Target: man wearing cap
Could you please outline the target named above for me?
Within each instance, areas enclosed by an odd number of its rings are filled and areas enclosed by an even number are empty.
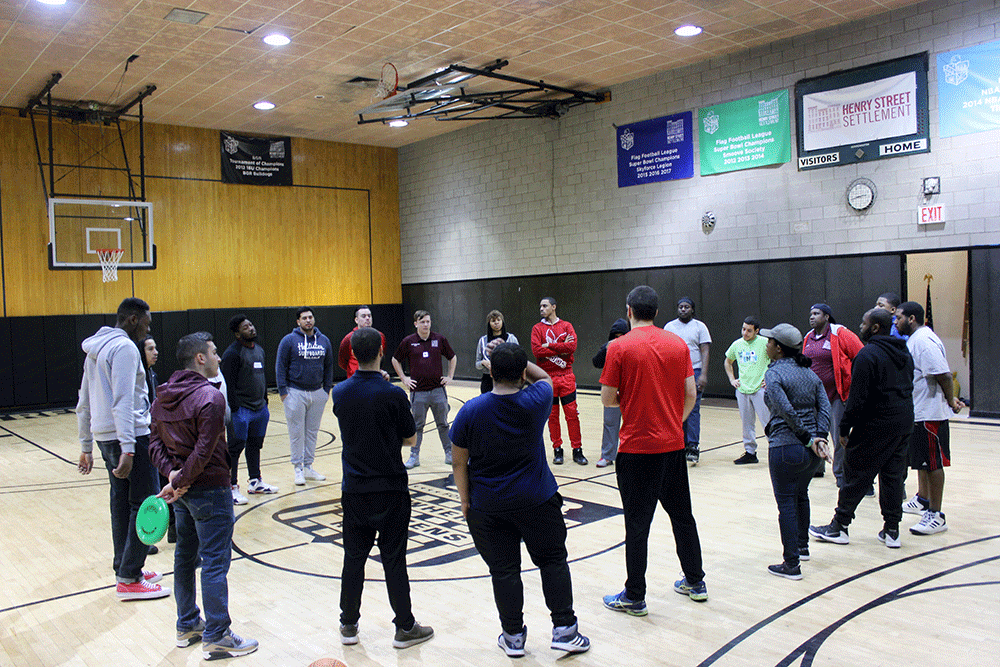
[[[830,306],[824,303],[817,303],[811,307],[809,319],[811,330],[807,333],[803,342],[803,353],[813,361],[811,368],[822,381],[831,405],[831,440],[835,444],[833,470],[838,488],[844,485],[843,459],[844,455],[840,440],[839,424],[844,413],[844,405],[848,399],[851,386],[852,362],[864,345],[858,336],[845,327],[835,322]],[[816,476],[823,475],[821,469]]]
[[[694,318],[695,304],[691,298],[684,296],[677,301],[677,318],[667,323],[663,329],[677,335],[685,342],[689,350],[697,392],[695,404],[689,415],[684,422],[685,450],[686,460],[694,466],[698,463],[700,455],[700,401],[708,379],[709,354],[711,339],[707,326],[701,321]]]

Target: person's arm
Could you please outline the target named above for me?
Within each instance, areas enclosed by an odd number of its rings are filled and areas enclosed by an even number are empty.
[[[477,345],[475,367],[480,370],[485,370],[489,373],[489,362],[485,355],[486,336],[482,336]],[[485,360],[486,365],[483,364]]]
[[[694,407],[697,399],[697,389],[693,374],[685,378],[685,394],[684,409],[682,419],[683,422],[687,419]]]
[[[605,385],[601,385],[601,402],[604,407],[619,407],[618,388]]]
[[[452,466],[455,485],[460,497],[461,508],[463,516],[467,517],[470,506],[470,487],[468,463],[469,461],[469,450],[460,446],[453,446],[452,451]]]
[[[223,355],[220,365],[220,373],[225,381],[227,401],[231,411],[236,412],[238,408],[238,404],[236,392],[236,386],[241,358],[239,349],[230,346]]]
[[[574,354],[577,348],[577,341],[574,328],[571,324],[563,320],[567,325],[567,334],[565,338],[562,342],[557,342],[549,343],[547,348],[551,354],[559,355]]]
[[[549,374],[533,362],[527,361],[526,376],[528,383],[533,384],[543,381],[547,382],[552,386],[552,380]]]
[[[81,442],[81,451],[78,462],[78,471],[82,474],[86,475],[90,473],[93,467],[93,437],[91,429],[90,412],[89,379],[87,375],[85,361],[83,377],[76,410],[79,438]]]
[[[449,366],[447,376],[441,378],[441,384],[442,386],[446,385],[452,381],[457,367],[457,354],[453,354],[451,358],[448,360]]]
[[[733,369],[733,362],[730,358],[726,357],[724,361],[724,366],[730,383],[733,387],[738,389],[740,386],[740,380],[736,378]]]
[[[864,414],[874,371],[873,365],[870,361],[870,355],[858,355],[852,365],[850,393],[845,405],[843,416],[840,423],[840,436],[841,444],[846,444],[853,425],[860,423]]]
[[[767,377],[773,378],[766,382],[765,395],[772,416],[779,415],[795,436],[801,439],[806,439],[813,436],[804,426],[787,395],[782,381],[778,373],[769,371]],[[822,391],[822,383],[818,384]]]
[[[708,380],[709,359],[710,343],[709,342],[699,344],[699,347],[701,355],[701,372],[697,382],[697,391],[702,392],[707,384]]]
[[[324,337],[326,342],[324,360],[324,382],[323,389],[328,396],[333,387],[333,379],[335,363],[334,358],[334,353],[332,343],[328,338]]]
[[[118,348],[113,353],[111,377],[112,391],[112,412],[116,434],[121,450],[118,465],[112,472],[119,479],[129,478],[132,466],[135,447],[135,423],[134,419],[135,385],[137,375],[141,372],[141,360],[138,345],[128,344]]]
[[[856,334],[846,327],[841,327],[838,333],[848,358],[852,360],[859,354],[864,344]]]
[[[952,376],[950,372],[936,374],[932,376],[943,392],[948,404],[956,415],[961,412],[965,406],[959,398],[954,395],[953,387],[954,387]]]
[[[545,343],[543,337],[543,327],[538,323],[532,328],[531,337],[531,349],[534,356],[538,359],[549,356],[550,352]]]
[[[349,367],[351,355],[351,347],[350,340],[353,332],[346,335],[342,340],[339,347],[338,356],[338,366],[348,373],[350,369]]]
[[[410,390],[414,390],[416,386],[416,382],[405,374],[402,366],[398,359],[394,356],[391,360],[394,369],[396,373],[401,380],[403,386]]]
[[[289,368],[292,345],[288,338],[284,337],[280,342],[277,350],[275,363],[276,383],[280,398],[283,402],[288,394],[287,381],[287,373]]]
[[[171,486],[176,489],[183,487],[187,487],[200,476],[210,459],[219,439],[224,437],[225,431],[224,421],[225,403],[220,393],[208,393],[207,401],[199,408],[196,418],[197,439],[190,454],[184,462],[177,477],[172,479]]]

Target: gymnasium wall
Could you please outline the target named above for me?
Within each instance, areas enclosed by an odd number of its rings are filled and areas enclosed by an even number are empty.
[[[120,271],[118,282],[103,283],[100,271],[50,271],[46,254],[49,232],[45,195],[30,123],[8,108],[0,111],[0,134],[5,140],[0,156],[0,228],[2,234],[3,316],[95,314],[113,312],[123,297],[135,295],[147,300],[155,311],[221,308],[273,307],[312,304],[400,303],[397,150],[292,138],[294,187],[223,184],[220,175],[219,131],[151,124],[145,124],[147,200],[153,203],[154,231],[158,262],[156,270]],[[113,166],[123,165],[116,128],[55,122],[53,145],[56,163]],[[56,168],[57,189],[62,197],[84,194],[120,197],[127,192],[123,175],[108,171]],[[138,175],[138,132],[136,123],[124,123],[124,134],[133,173]],[[48,151],[46,122],[36,120],[43,158]]]

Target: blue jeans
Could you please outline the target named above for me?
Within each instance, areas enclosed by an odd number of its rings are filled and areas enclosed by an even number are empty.
[[[140,580],[148,551],[148,546],[140,541],[137,535],[135,525],[138,510],[145,498],[158,492],[158,480],[149,458],[148,451],[149,435],[136,436],[132,468],[128,479],[118,479],[112,472],[118,465],[122,447],[117,440],[96,442],[107,468],[110,482],[110,510],[114,551],[113,566],[118,583],[133,583]]]
[[[816,471],[821,468],[823,460],[818,457],[808,448],[796,443],[787,445],[772,447],[768,449],[768,461],[773,490],[779,513],[778,521],[783,550],[784,563],[790,567],[799,566],[799,549],[808,546],[808,529],[810,521],[810,510],[808,494],[808,485]]]
[[[699,452],[700,434],[700,403],[703,393],[700,389],[697,393],[695,404],[687,419],[683,424],[685,440],[685,449],[689,452]],[[694,379],[696,384],[701,374],[701,368],[694,368]]]
[[[197,603],[195,575],[197,560],[201,557],[202,598],[205,614],[204,642],[218,641],[227,632],[231,623],[228,608],[228,588],[227,575],[230,567],[234,518],[232,495],[227,487],[189,490],[175,505],[177,540],[174,562],[174,588],[178,618],[176,627],[179,632],[189,631],[198,624],[200,613]]]

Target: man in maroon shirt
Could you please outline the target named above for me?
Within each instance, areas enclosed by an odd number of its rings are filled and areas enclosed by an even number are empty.
[[[448,414],[449,406],[445,386],[452,381],[457,365],[457,357],[446,338],[431,331],[431,314],[424,310],[418,310],[413,314],[416,333],[403,338],[392,359],[392,364],[403,385],[411,391],[410,401],[416,426],[416,442],[411,448],[410,456],[404,465],[408,470],[420,465],[419,453],[428,407],[432,411],[445,455],[445,465],[452,465],[452,444],[449,438]],[[442,375],[442,357],[449,361],[447,377]],[[402,365],[404,361],[408,363],[410,374],[406,374]]]

